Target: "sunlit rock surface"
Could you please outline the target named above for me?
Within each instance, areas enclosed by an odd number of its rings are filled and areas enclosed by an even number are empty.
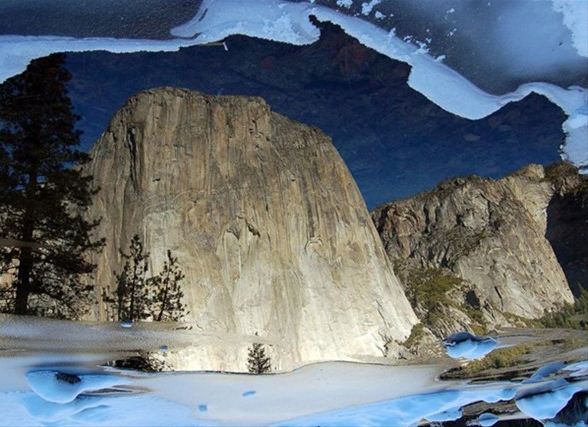
[[[442,183],[433,191],[383,206],[375,210],[372,215],[391,260],[407,262],[417,268],[429,268],[446,269],[473,286],[473,293],[462,297],[476,301],[470,305],[482,309],[488,322],[498,324],[507,322],[504,313],[527,318],[537,318],[543,315],[545,310],[553,310],[559,305],[572,302],[573,298],[564,273],[549,242],[545,237],[548,219],[547,208],[557,191],[557,179],[547,176],[542,166],[532,165],[516,173],[497,181],[476,177],[458,178]],[[579,180],[578,174],[574,171],[571,176]]]
[[[125,248],[135,232],[142,236],[156,272],[161,268],[167,249],[173,251],[186,275],[184,287],[191,320],[196,328],[211,333],[258,334],[273,343],[270,352],[276,369],[288,369],[308,361],[350,359],[381,354],[385,336],[401,341],[407,337],[416,318],[396,279],[356,185],[328,137],[320,131],[271,112],[269,106],[260,98],[206,96],[185,90],[167,88],[147,91],[131,99],[117,114],[92,151],[93,160],[88,171],[101,188],[91,214],[102,219],[99,234],[107,239],[107,247],[97,259],[97,294],[114,285],[113,270],[120,268],[119,247]],[[212,345],[199,347],[175,356],[175,367],[195,369],[245,370],[247,346],[238,346],[230,350]],[[100,303],[97,314],[102,320],[108,317],[107,308]]]

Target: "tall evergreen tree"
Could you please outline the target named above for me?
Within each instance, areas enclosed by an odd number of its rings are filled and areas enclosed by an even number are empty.
[[[80,133],[74,127],[79,117],[74,114],[72,104],[67,94],[66,83],[72,78],[63,65],[66,57],[62,54],[54,54],[31,62],[25,72],[8,80],[0,86],[0,238],[2,267],[14,274],[12,307],[15,314],[40,314],[47,313],[62,317],[75,317],[81,314],[88,300],[92,287],[82,285],[81,277],[94,271],[95,266],[87,261],[87,253],[101,249],[104,240],[94,240],[93,231],[99,221],[86,221],[84,213],[91,203],[91,196],[98,190],[91,187],[91,177],[82,175],[80,166],[89,161],[88,155],[78,149]]]

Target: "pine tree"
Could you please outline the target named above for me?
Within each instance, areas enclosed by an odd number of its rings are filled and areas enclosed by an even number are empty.
[[[162,272],[158,275],[152,278],[149,286],[152,293],[150,304],[153,308],[153,319],[157,321],[179,321],[187,314],[186,309],[182,302],[183,294],[180,283],[185,277],[177,263],[177,258],[172,256],[171,250],[167,250],[167,259],[164,263]]]
[[[95,266],[87,261],[87,254],[101,249],[104,242],[93,238],[93,232],[99,221],[86,221],[84,214],[97,190],[91,187],[91,177],[82,175],[80,166],[90,161],[88,155],[78,149],[80,133],[74,129],[79,117],[74,114],[72,104],[67,94],[66,83],[72,78],[63,66],[65,57],[62,53],[31,61],[25,72],[8,80],[0,86],[0,262],[4,271],[13,274],[13,300],[8,302],[15,314],[48,314],[60,317],[75,317],[81,315],[89,303],[92,286],[82,285],[82,277],[94,271]]]
[[[119,273],[114,272],[116,280],[115,295],[110,297],[106,291],[103,297],[104,301],[112,306],[116,312],[116,320],[121,321],[130,320],[128,321],[143,320],[149,316],[148,307],[148,287],[149,279],[146,277],[148,269],[148,260],[149,254],[144,252],[143,245],[139,236],[135,234],[131,240],[128,254],[121,250],[120,251],[121,256],[124,260],[122,271]]]
[[[177,258],[172,255],[171,251],[167,250],[167,259],[164,263],[162,272],[149,278],[147,274],[149,269],[149,253],[145,253],[142,241],[138,235],[134,235],[129,246],[129,253],[120,251],[122,257],[125,261],[121,273],[115,273],[116,283],[113,296],[106,289],[103,295],[103,301],[111,306],[114,320],[121,321],[151,320],[158,321],[180,321],[187,313],[186,309],[182,302],[183,294],[180,283],[185,277],[177,263]]]
[[[248,372],[255,374],[262,374],[267,373],[271,371],[271,364],[270,357],[266,356],[265,349],[263,345],[259,343],[255,343],[249,348],[248,357]]]

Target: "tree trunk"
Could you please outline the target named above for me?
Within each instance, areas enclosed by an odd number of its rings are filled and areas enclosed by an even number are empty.
[[[22,247],[20,251],[17,279],[17,285],[15,301],[15,308],[14,313],[18,315],[24,315],[28,314],[28,299],[31,292],[31,287],[30,278],[33,267],[33,261],[32,248],[30,247]],[[26,193],[29,203],[26,207],[23,217],[22,229],[20,239],[21,241],[33,243],[34,219],[33,213],[35,196],[37,185],[37,173],[32,171],[29,175],[29,182],[27,186]]]
[[[18,271],[17,280],[17,284],[14,313],[18,315],[24,315],[28,314],[28,298],[30,294],[30,276],[32,268],[32,257],[30,248],[23,248],[20,253]]]
[[[165,288],[161,304],[161,308],[159,314],[157,318],[157,321],[161,321],[162,319],[163,313],[164,313],[168,297],[169,282],[170,281],[166,282]]]

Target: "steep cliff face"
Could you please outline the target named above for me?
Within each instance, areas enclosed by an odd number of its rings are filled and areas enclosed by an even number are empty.
[[[101,189],[95,200],[91,216],[103,218],[99,231],[107,240],[106,248],[97,259],[97,287],[113,286],[113,271],[120,267],[119,247],[126,248],[132,235],[138,232],[151,256],[153,270],[160,269],[168,248],[176,255],[186,276],[184,283],[185,297],[195,329],[211,335],[259,335],[273,343],[270,350],[274,367],[287,370],[304,362],[331,359],[350,359],[381,354],[384,336],[403,341],[417,321],[388,260],[356,185],[332,144],[322,132],[273,113],[261,98],[207,96],[185,90],[165,88],[146,91],[130,99],[114,118],[93,149],[89,172]],[[239,370],[246,369],[247,344],[233,342],[199,346],[175,355],[171,360],[177,368]],[[97,317],[106,318],[106,306],[99,304]]]
[[[486,322],[493,324],[508,324],[514,315],[526,318],[538,318],[547,310],[551,310],[562,304],[573,300],[565,275],[546,236],[549,206],[556,191],[556,185],[546,177],[544,167],[532,165],[514,174],[496,181],[477,177],[458,178],[441,184],[433,191],[380,207],[373,212],[372,216],[390,258],[400,264],[408,264],[411,268],[449,273],[463,280],[448,291],[456,293],[453,298],[461,298],[464,307],[482,311]]]
[[[588,292],[588,176],[578,174],[576,168],[567,164],[561,164],[550,167],[546,171],[547,178],[553,183],[555,192],[549,203],[547,210],[547,225],[546,236],[553,248],[559,262],[563,269],[571,289],[575,296],[579,296],[583,290]]]

